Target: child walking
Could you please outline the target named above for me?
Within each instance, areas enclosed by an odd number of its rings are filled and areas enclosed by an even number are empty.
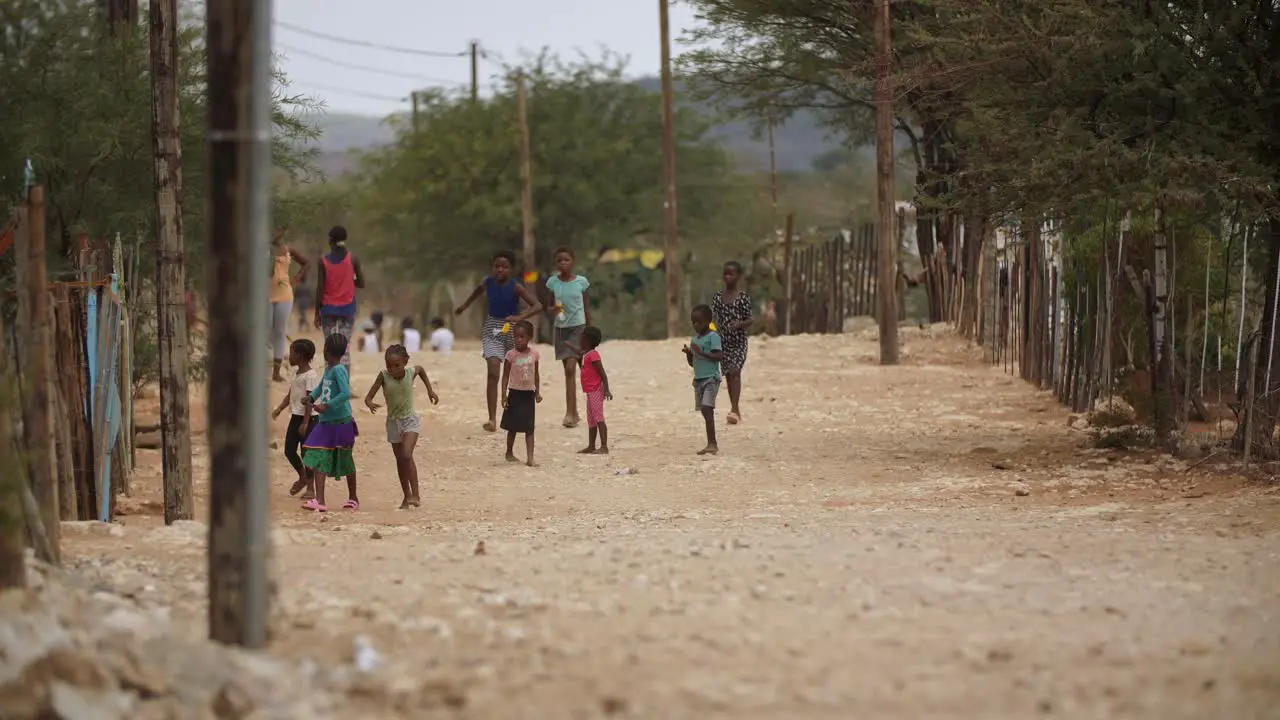
[[[554,346],[556,359],[562,362],[565,376],[566,414],[562,425],[567,428],[577,427],[580,421],[577,410],[575,372],[578,366],[579,357],[574,348],[579,344],[582,331],[592,321],[587,294],[590,284],[586,277],[575,273],[575,255],[569,247],[556,248],[554,256],[558,274],[547,279],[546,286],[555,298],[555,307],[547,310],[554,318]]]
[[[373,402],[378,390],[382,389],[387,406],[386,432],[388,441],[392,447],[400,483],[404,497],[400,509],[421,506],[417,469],[413,455],[421,430],[421,419],[414,409],[413,387],[415,379],[421,378],[427,390],[430,401],[434,406],[440,401],[423,367],[419,365],[408,371],[409,353],[403,345],[393,344],[385,352],[386,371],[381,372],[365,398],[365,403],[371,412],[376,413],[380,406]]]
[[[292,342],[289,348],[288,363],[296,370],[287,392],[281,402],[272,412],[272,419],[276,420],[286,408],[291,409],[291,416],[285,436],[284,455],[299,476],[288,492],[293,497],[305,489],[304,500],[313,499],[312,472],[304,466],[299,448],[308,436],[313,426],[312,405],[305,401],[320,383],[320,376],[311,366],[316,350],[313,341],[301,339]]]
[[[602,341],[602,332],[596,326],[588,326],[583,329],[581,346],[573,348],[580,358],[582,389],[586,397],[589,444],[578,454],[609,454],[608,433],[604,412],[605,401],[613,399],[609,386],[609,382],[598,348]],[[597,435],[600,443],[597,450]]]
[[[319,419],[303,445],[304,449],[303,464],[313,470],[315,497],[304,503],[302,508],[318,512],[327,512],[325,496],[326,476],[346,476],[349,498],[343,505],[344,509],[359,510],[353,449],[358,432],[352,413],[349,375],[343,360],[347,353],[348,340],[344,335],[334,333],[326,338],[323,351],[326,369],[320,383],[307,398]]]
[[[715,425],[715,404],[721,382],[720,364],[724,359],[722,341],[717,332],[711,330],[712,309],[704,303],[694,307],[691,313],[691,321],[695,334],[690,343],[681,348],[694,372],[693,386],[694,390],[695,408],[702,413],[706,425],[707,444],[705,448],[698,451],[698,455],[714,455],[718,453]]]
[[[455,315],[462,315],[482,293],[486,294],[488,310],[482,333],[482,355],[487,365],[486,396],[489,419],[483,426],[486,431],[493,432],[497,429],[498,382],[504,360],[513,346],[512,326],[533,316],[542,310],[542,306],[528,289],[511,277],[516,257],[510,251],[500,250],[494,254],[492,261],[492,275],[477,286],[463,304],[455,308]],[[523,313],[518,310],[521,299],[529,306]]]
[[[742,421],[739,406],[742,384],[742,371],[746,363],[748,350],[748,333],[754,321],[752,299],[740,287],[743,271],[742,265],[737,261],[730,260],[723,265],[724,289],[716,292],[711,303],[714,321],[722,338],[724,359],[721,364],[731,403],[731,409],[727,416],[728,423],[734,425]]]
[[[536,404],[541,402],[539,355],[530,345],[533,335],[533,325],[527,321],[519,321],[513,329],[514,348],[507,353],[503,367],[502,382],[503,412],[501,427],[507,431],[506,461],[519,462],[514,453],[514,443],[518,433],[525,434],[527,458],[526,463],[529,467],[537,467],[534,457]]]

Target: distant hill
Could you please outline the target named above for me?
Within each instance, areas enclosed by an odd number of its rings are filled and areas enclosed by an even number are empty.
[[[334,177],[351,171],[356,167],[358,152],[390,143],[395,135],[384,118],[346,113],[326,113],[313,118],[321,130],[319,167],[327,176]],[[776,156],[779,172],[808,172],[812,167],[814,160],[830,152],[842,150],[842,145],[827,132],[811,113],[799,113],[775,130]],[[767,170],[769,165],[767,141],[764,137],[757,138],[748,123],[734,122],[716,125],[710,132],[745,169]],[[636,81],[641,86],[656,93],[661,88],[658,78],[647,77]]]

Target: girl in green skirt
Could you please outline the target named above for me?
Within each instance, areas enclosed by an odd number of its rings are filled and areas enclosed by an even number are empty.
[[[352,414],[349,373],[342,361],[347,351],[348,339],[341,334],[331,334],[325,339],[324,354],[326,369],[321,382],[308,397],[318,420],[304,444],[304,464],[314,471],[315,498],[304,503],[302,508],[318,512],[326,512],[325,495],[325,476],[346,476],[349,498],[342,507],[351,510],[359,510],[353,449],[358,430]]]

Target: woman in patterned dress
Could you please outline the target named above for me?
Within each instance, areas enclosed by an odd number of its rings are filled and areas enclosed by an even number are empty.
[[[713,315],[717,330],[722,339],[724,358],[721,365],[728,387],[731,404],[731,410],[727,417],[729,424],[737,424],[742,420],[739,405],[742,383],[741,374],[747,360],[749,330],[754,322],[752,301],[749,295],[739,288],[743,273],[743,267],[739,262],[730,260],[723,265],[724,289],[715,293],[712,302]]]

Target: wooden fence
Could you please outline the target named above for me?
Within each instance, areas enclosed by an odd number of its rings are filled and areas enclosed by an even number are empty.
[[[790,288],[790,303],[784,303],[783,312],[789,313],[789,320],[785,325],[791,334],[808,333],[843,333],[846,319],[861,316],[874,316],[877,311],[877,244],[875,226],[869,224],[852,231],[842,230],[829,240],[804,245],[789,252],[789,262],[784,261],[784,285]]]
[[[41,423],[33,422],[32,409],[48,416],[50,464],[47,470],[28,463],[28,477],[38,498],[43,483],[55,486],[55,509],[41,508],[62,520],[111,520],[116,495],[127,491],[133,465],[131,360],[132,332],[122,293],[125,271],[120,241],[92,243],[82,238],[79,251],[69,261],[71,268],[46,283],[42,266],[22,260],[36,247],[43,248],[43,238],[33,237],[43,229],[39,224],[17,222],[13,247],[18,291],[6,297],[0,310],[15,321],[6,322],[6,376],[16,381],[22,412],[12,420],[22,431],[14,440],[29,448],[38,440],[31,436]],[[42,394],[34,384],[32,369],[38,352],[49,358],[48,386]],[[24,205],[17,214],[21,218],[43,213],[42,207]],[[44,527],[56,544],[56,528]],[[41,324],[46,332],[37,336],[34,325]],[[36,317],[35,307],[44,308],[43,317]],[[43,304],[30,299],[42,293]]]

